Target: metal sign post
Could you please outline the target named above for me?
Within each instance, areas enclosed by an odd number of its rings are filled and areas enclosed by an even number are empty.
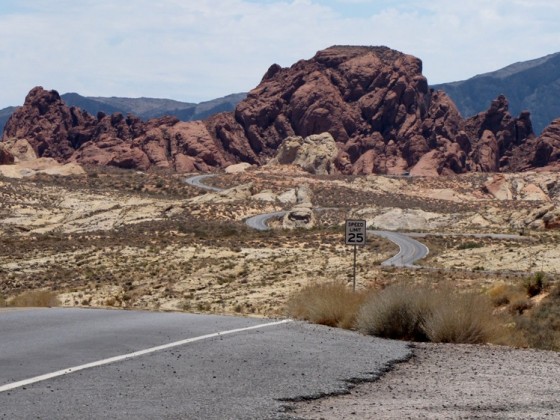
[[[357,250],[357,246],[362,246],[366,244],[366,220],[346,220],[345,227],[345,245],[354,245],[353,272],[353,292],[356,288],[356,270]]]

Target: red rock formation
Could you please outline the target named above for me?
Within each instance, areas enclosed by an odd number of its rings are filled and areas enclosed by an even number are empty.
[[[523,113],[516,119],[509,114],[507,100],[502,96],[493,101],[488,111],[464,121],[446,93],[431,91],[423,74],[420,59],[383,47],[353,47],[335,46],[319,52],[309,60],[301,60],[289,68],[272,65],[260,83],[237,107],[235,112],[218,114],[203,122],[185,123],[169,116],[144,122],[133,116],[99,114],[96,118],[77,109],[66,107],[56,92],[35,88],[29,94],[23,107],[16,111],[6,125],[3,138],[27,138],[39,156],[50,156],[61,160],[147,170],[153,167],[168,168],[180,172],[207,171],[243,161],[262,165],[271,158],[286,137],[331,133],[339,150],[335,165],[342,173],[400,173],[408,171],[416,175],[432,175],[458,173],[469,171],[507,171],[551,166],[560,159],[560,122],[556,122],[537,139],[533,134],[529,113]]]
[[[479,114],[465,121],[465,128],[472,143],[472,169],[477,171],[494,172],[509,168],[513,165],[512,160],[518,162],[519,148],[535,138],[533,131],[529,113],[524,111],[518,118],[512,117],[508,110],[508,100],[502,95],[491,103],[489,110]]]
[[[82,133],[89,130],[94,122],[94,118],[85,112],[75,107],[70,108],[65,105],[56,91],[46,91],[39,86],[30,91],[25,100],[24,105],[15,111],[5,125],[3,139],[27,139],[39,157],[52,157],[60,161],[64,161],[70,158],[81,142],[89,139],[88,134],[84,137]]]
[[[14,162],[14,156],[8,151],[3,148],[1,144],[0,145],[0,165],[13,164]]]
[[[534,167],[544,167],[553,165],[556,167],[560,167],[560,118],[558,118],[549,125],[538,138],[535,142],[534,152],[531,157],[530,164]]]
[[[424,154],[436,147],[442,147],[438,157],[438,173],[447,168],[460,172],[465,170],[466,142],[453,146],[459,133],[461,119],[454,105],[443,92],[434,93],[429,91],[427,81],[421,74],[422,64],[419,59],[384,47],[332,47],[318,53],[310,60],[303,60],[286,69],[273,64],[261,82],[236,109],[235,120],[241,125],[253,152],[262,160],[274,153],[284,138],[295,135],[306,136],[328,132],[335,138],[341,150],[337,165],[341,171],[356,173],[399,173],[416,164]],[[228,129],[222,127],[221,132],[233,137]]]

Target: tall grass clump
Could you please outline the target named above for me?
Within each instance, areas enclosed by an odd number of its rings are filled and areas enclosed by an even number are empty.
[[[517,316],[516,321],[518,329],[523,332],[530,347],[547,350],[560,351],[560,283],[551,288],[549,295],[527,316]]]
[[[452,293],[448,291],[437,291],[433,296],[430,309],[423,319],[422,328],[430,341],[440,343],[466,343],[477,344],[491,342],[499,331],[499,324],[493,314],[493,307],[491,302],[487,297],[471,293]]]
[[[52,292],[48,291],[26,291],[12,298],[8,302],[8,306],[15,307],[49,307],[58,306],[60,303],[56,294]]]
[[[350,289],[343,283],[338,282],[309,285],[293,295],[288,302],[287,311],[290,316],[296,319],[306,320],[315,323],[329,326],[349,329],[354,326],[358,311],[367,296],[367,292],[355,292]]]
[[[387,338],[418,341],[428,341],[440,343],[486,343],[492,340],[498,332],[500,324],[499,320],[492,315],[493,308],[489,299],[473,293],[460,293],[449,290],[433,290],[424,286],[410,286],[401,284],[388,287],[367,301],[360,310],[357,319],[357,327],[363,333]]]
[[[529,297],[533,297],[538,295],[544,290],[545,286],[545,274],[542,272],[536,272],[533,276],[526,279],[524,283],[524,287],[526,292]]]
[[[398,284],[389,286],[368,299],[361,308],[357,317],[356,325],[358,330],[365,334],[387,338],[420,341],[427,341],[427,337],[422,327],[423,321],[430,309],[429,291],[425,289],[418,289]]]

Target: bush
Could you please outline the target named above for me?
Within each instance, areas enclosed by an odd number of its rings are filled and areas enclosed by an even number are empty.
[[[400,285],[388,287],[365,303],[359,313],[357,321],[358,329],[364,333],[387,338],[445,343],[485,343],[491,340],[499,328],[499,321],[492,316],[492,306],[489,299],[479,295],[453,292],[449,290],[437,291],[424,287],[413,287]]]
[[[560,351],[560,285],[553,288],[548,296],[540,304],[530,311],[529,315],[523,316],[518,316],[516,319],[518,329],[524,333],[530,347],[541,349]]]
[[[422,328],[430,341],[440,343],[464,343],[477,344],[490,342],[499,327],[497,321],[492,314],[492,305],[488,299],[482,296],[471,293],[452,293],[444,291],[435,293],[431,302],[432,304],[422,323]]]
[[[367,292],[354,292],[348,288],[345,284],[338,282],[324,284],[314,284],[306,287],[300,291],[294,294],[288,302],[287,311],[290,316],[296,319],[306,320],[318,324],[349,329],[353,327],[359,308],[367,296]]]
[[[525,280],[524,287],[529,297],[533,297],[539,294],[544,290],[545,284],[545,276],[543,272],[537,272],[531,277]]]
[[[362,307],[357,318],[357,329],[363,333],[386,338],[422,341],[427,341],[427,337],[421,326],[424,318],[429,310],[429,291],[424,289],[416,289],[401,285],[393,285],[384,289],[376,295],[371,297]]]
[[[20,294],[9,300],[8,306],[17,307],[49,307],[58,306],[60,303],[58,299],[57,295],[52,292],[48,291],[28,291]]]

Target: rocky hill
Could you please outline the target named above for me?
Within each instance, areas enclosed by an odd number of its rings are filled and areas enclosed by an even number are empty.
[[[444,90],[453,100],[463,116],[469,117],[487,109],[488,103],[499,95],[503,94],[508,98],[511,112],[518,114],[526,110],[530,111],[534,129],[537,133],[541,133],[548,124],[560,115],[560,53],[556,53],[534,60],[516,63],[494,72],[478,75],[468,80],[434,85],[433,88]]]
[[[236,105],[246,97],[246,93],[231,94],[224,97],[198,103],[188,103],[168,99],[148,98],[104,97],[88,97],[75,93],[65,93],[60,96],[66,105],[77,107],[93,115],[102,112],[106,114],[121,113],[125,115],[133,114],[144,120],[166,116],[176,117],[181,121],[193,121],[205,119],[214,114],[234,110]],[[18,107],[8,107],[0,110],[0,133],[11,115]]]
[[[336,142],[338,154],[333,165],[338,172],[360,174],[377,173],[398,174],[408,171],[413,175],[430,175],[460,173],[471,171],[513,171],[556,166],[560,153],[560,119],[547,128],[539,138],[534,135],[529,113],[521,113],[517,118],[509,113],[507,98],[501,96],[489,103],[488,110],[465,120],[447,94],[429,88],[419,59],[385,47],[334,46],[318,52],[312,59],[300,61],[288,68],[272,65],[256,88],[233,111],[214,115],[203,121],[183,122],[171,116],[144,121],[137,117],[100,113],[95,117],[76,107],[68,107],[56,92],[35,88],[27,96],[24,106],[16,111],[6,125],[2,139],[27,138],[39,156],[53,157],[59,160],[142,169],[161,167],[183,172],[195,170],[206,171],[240,162],[263,164],[270,160],[287,137],[330,133]]]

